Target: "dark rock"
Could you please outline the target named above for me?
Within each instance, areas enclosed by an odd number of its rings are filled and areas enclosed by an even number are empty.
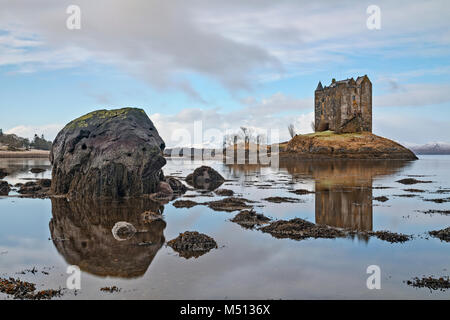
[[[385,196],[378,196],[380,197],[375,197],[372,199],[380,202],[385,202],[389,200],[389,198]]]
[[[301,199],[286,197],[281,197],[275,196],[277,197],[272,197],[264,198],[263,200],[274,203],[295,203],[302,202],[302,200]]]
[[[124,108],[113,110],[101,110],[92,112],[72,121],[61,130],[54,141],[50,155],[52,166],[52,193],[58,195],[69,195],[73,198],[93,198],[108,197],[115,198],[139,196],[156,192],[159,184],[163,177],[161,169],[167,162],[162,154],[165,145],[153,124],[143,110],[134,108]]]
[[[10,191],[11,190],[9,185],[7,181],[0,180],[0,195],[8,195]]]
[[[252,208],[252,206],[247,204],[247,202],[252,202],[248,200],[242,198],[228,197],[230,198],[225,198],[220,200],[203,203],[205,204],[212,209],[216,211],[226,211],[228,212],[239,211]]]
[[[192,257],[198,258],[200,256],[208,252],[212,249],[217,247],[216,241],[212,238],[204,234],[194,231],[187,231],[183,233],[180,233],[178,237],[169,241],[167,244],[169,246],[174,250],[179,253],[180,256],[188,259]]]
[[[219,189],[215,191],[215,194],[219,196],[227,196],[229,197],[234,195],[234,191],[227,189]]]
[[[330,238],[345,237],[347,233],[338,229],[312,223],[299,218],[295,218],[288,221],[282,220],[273,222],[267,226],[260,228],[261,231],[267,233],[271,234],[274,238],[288,238],[296,240],[302,240],[310,238]]]
[[[178,200],[173,203],[173,205],[174,207],[179,208],[189,208],[193,207],[197,205],[199,205],[200,204],[194,201],[188,200]]]
[[[412,178],[404,178],[406,179],[402,179],[395,182],[397,182],[402,184],[409,185],[421,183],[432,183],[432,181],[423,181]]]
[[[186,192],[187,190],[187,188],[182,182],[175,178],[171,177],[166,177],[165,180],[170,186],[174,193],[178,194],[182,194]]]
[[[289,191],[289,192],[299,195],[311,194],[315,193],[314,191],[310,191],[306,189],[295,189],[297,190],[293,190]]]
[[[38,168],[34,168],[30,169],[30,172],[35,173],[41,173],[46,171],[46,169]]]
[[[186,182],[196,188],[200,189],[213,190],[217,188],[222,185],[225,180],[217,171],[210,167],[206,166],[202,166],[196,169],[195,169],[193,173],[188,175],[186,178]]]
[[[2,179],[8,175],[8,171],[7,173],[6,169],[2,168],[0,168],[0,179]]]
[[[234,222],[245,228],[249,228],[251,229],[255,227],[256,225],[260,225],[268,223],[271,219],[267,217],[262,214],[259,214],[252,210],[243,210],[232,219],[230,221]]]
[[[169,183],[162,181],[160,181],[158,186],[157,191],[158,192],[164,195],[170,196],[173,195],[173,191]]]

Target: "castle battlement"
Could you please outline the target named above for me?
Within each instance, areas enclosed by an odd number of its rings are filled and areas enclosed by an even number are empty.
[[[331,130],[338,133],[359,132],[363,131],[372,132],[372,84],[366,74],[356,79],[351,78],[337,81],[333,79],[331,85],[323,87],[320,81],[315,91],[315,132],[320,131]]]

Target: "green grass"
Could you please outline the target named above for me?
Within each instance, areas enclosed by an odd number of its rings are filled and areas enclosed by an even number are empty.
[[[363,134],[359,133],[350,133],[338,134],[333,131],[329,130],[325,131],[319,132],[316,132],[302,135],[305,136],[312,137],[316,137],[328,139],[343,139],[353,137],[359,137]]]

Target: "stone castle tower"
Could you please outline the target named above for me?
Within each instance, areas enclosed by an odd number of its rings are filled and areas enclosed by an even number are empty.
[[[315,92],[315,132],[322,131],[331,130],[337,133],[346,133],[367,131],[372,133],[372,84],[367,75],[365,75],[354,80],[353,78],[339,81],[333,79],[331,85],[327,87],[323,87],[320,81]]]

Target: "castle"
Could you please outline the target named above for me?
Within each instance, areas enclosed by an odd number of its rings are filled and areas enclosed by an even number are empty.
[[[333,79],[331,85],[327,87],[323,87],[320,81],[315,92],[315,132],[331,130],[337,133],[368,132],[372,132],[372,85],[367,75],[365,75],[354,80],[353,78],[339,81]]]

